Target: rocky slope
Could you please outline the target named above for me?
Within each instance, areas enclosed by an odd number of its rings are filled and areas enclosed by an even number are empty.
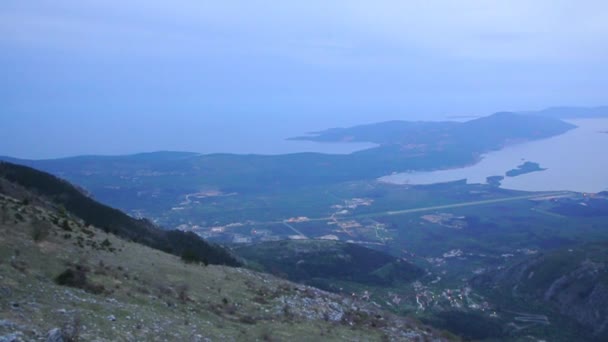
[[[179,257],[126,240],[90,225],[69,212],[55,210],[52,205],[43,205],[44,199],[29,197],[34,200],[24,201],[0,194],[0,341],[298,341],[309,341],[313,339],[344,341],[441,341],[447,339],[437,332],[411,319],[395,316],[378,309],[374,304],[358,298],[344,297],[241,268],[184,262]]]
[[[608,339],[608,243],[594,243],[544,254],[528,258],[504,270],[478,277],[474,282],[477,286],[491,287],[508,298],[527,302],[531,305],[537,305],[576,321],[581,327],[581,331],[591,339],[604,341]]]

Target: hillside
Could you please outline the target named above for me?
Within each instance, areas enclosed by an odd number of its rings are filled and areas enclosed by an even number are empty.
[[[495,298],[503,297],[502,301],[507,306],[509,301],[522,307],[541,309],[546,312],[564,316],[581,324],[578,329],[581,336],[587,336],[590,340],[605,341],[608,337],[608,242],[586,244],[571,248],[558,250],[527,258],[507,268],[475,278],[473,282],[476,286],[484,288],[493,288],[495,292]]]
[[[291,280],[318,286],[329,290],[338,288],[331,283],[337,281],[352,282],[367,285],[390,286],[396,283],[406,284],[425,274],[423,270],[407,262],[388,254],[354,244],[334,241],[318,240],[285,240],[283,241],[265,242],[236,248],[235,253],[247,260],[262,267],[266,271],[282,275]]]
[[[178,257],[123,239],[92,226],[88,226],[71,214],[46,206],[34,205],[45,200],[32,197],[30,203],[0,194],[0,313],[0,340],[15,341],[60,341],[133,341],[308,341],[315,338],[330,341],[443,341],[437,332],[410,319],[392,315],[378,309],[372,303],[356,298],[347,298],[244,269],[182,262]]]
[[[575,126],[554,118],[505,112],[501,112],[464,122],[445,121],[441,122],[424,122],[394,121],[343,128],[336,128],[312,133],[308,136],[297,137],[291,139],[327,142],[353,141],[358,142],[371,142],[383,145],[397,144],[404,145],[443,145],[454,144],[473,147],[484,150],[491,150],[513,141],[538,139],[563,133]]]
[[[240,263],[226,250],[220,246],[208,243],[192,233],[186,233],[178,231],[167,231],[161,229],[145,219],[135,219],[120,211],[101,204],[84,194],[82,190],[77,188],[65,181],[49,174],[27,167],[6,162],[0,162],[0,192],[14,197],[26,202],[33,201],[39,204],[45,204],[68,211],[84,221],[86,225],[94,225],[123,238],[131,240],[180,256],[186,254],[191,258],[207,263],[236,266]]]

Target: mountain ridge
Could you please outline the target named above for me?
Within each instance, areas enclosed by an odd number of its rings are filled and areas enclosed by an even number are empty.
[[[491,288],[507,298],[528,303],[533,303],[575,320],[583,327],[581,331],[587,330],[590,339],[600,341],[608,338],[608,242],[596,242],[539,254],[522,260],[502,270],[497,270],[474,278],[472,282],[475,286]]]
[[[305,140],[323,142],[368,142],[380,144],[413,144],[430,143],[440,137],[452,136],[457,141],[468,138],[471,134],[475,135],[491,133],[503,140],[516,131],[518,135],[510,138],[535,138],[534,131],[541,132],[545,130],[545,134],[539,134],[540,138],[562,133],[576,126],[557,119],[538,115],[530,115],[512,112],[498,112],[491,115],[462,122],[452,121],[412,121],[396,120],[370,124],[353,126],[346,128],[332,128],[312,133],[312,135],[290,138],[294,140]]]
[[[28,167],[6,162],[0,162],[0,178],[5,181],[1,189],[3,193],[9,193],[25,201],[40,196],[74,214],[88,224],[94,225],[124,238],[138,241],[151,247],[175,254],[179,256],[186,253],[195,259],[202,262],[238,266],[239,262],[220,246],[208,243],[192,233],[186,233],[178,231],[167,231],[161,229],[148,220],[144,219],[135,219],[116,209],[100,204],[66,181],[46,173]]]

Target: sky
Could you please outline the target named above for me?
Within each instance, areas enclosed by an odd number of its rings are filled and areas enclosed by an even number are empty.
[[[177,0],[1,0],[0,11],[0,154],[24,158],[50,158],[84,154],[121,154],[160,150],[176,150],[202,152],[278,153],[281,139],[313,130],[393,119],[436,120],[456,115],[484,115],[503,110],[532,110],[561,105],[597,106],[607,104],[608,69],[608,1],[534,0],[485,1],[381,0],[235,1]]]

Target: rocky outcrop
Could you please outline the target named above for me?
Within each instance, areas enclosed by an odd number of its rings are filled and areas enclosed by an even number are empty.
[[[64,342],[63,334],[60,328],[55,328],[51,330],[48,333],[47,337],[46,342]]]

